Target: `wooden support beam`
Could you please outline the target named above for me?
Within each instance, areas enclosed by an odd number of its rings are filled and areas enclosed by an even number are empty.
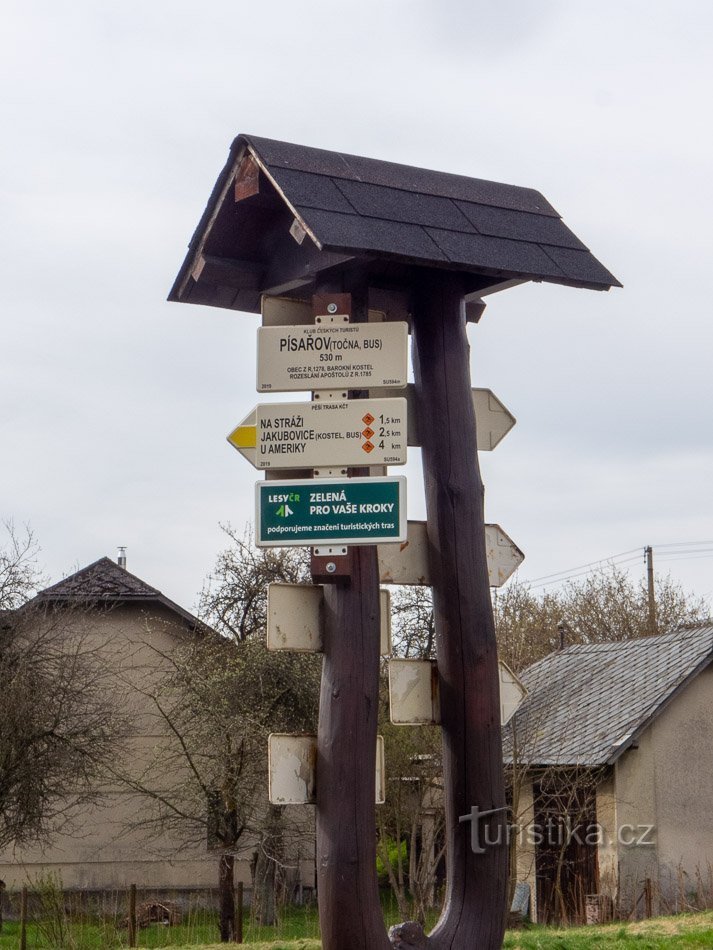
[[[501,741],[498,662],[487,567],[483,503],[484,491],[477,460],[476,425],[472,398],[464,300],[465,288],[460,275],[431,271],[413,289],[413,355],[417,408],[423,423],[421,433],[440,688],[447,848],[446,891],[443,913],[428,943],[435,950],[457,950],[468,947],[490,950],[501,947],[504,932],[507,886],[506,816]],[[475,807],[490,814],[479,821],[480,842],[487,842],[482,853],[473,853],[470,823],[459,821]]]
[[[316,816],[317,842],[317,870],[321,937],[324,950],[390,950],[381,909],[376,871],[375,760],[379,698],[380,628],[378,568],[376,546],[355,546],[350,550],[351,576],[340,578],[341,583],[325,585],[323,609],[324,660],[321,687],[318,734]],[[366,284],[352,288],[352,320],[368,320],[368,298]]]

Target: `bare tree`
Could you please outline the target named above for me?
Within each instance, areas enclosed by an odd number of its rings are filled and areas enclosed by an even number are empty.
[[[123,726],[111,702],[107,699],[105,670],[96,661],[95,649],[86,634],[86,613],[82,607],[57,607],[40,596],[30,598],[41,579],[36,562],[38,548],[29,529],[19,536],[10,523],[6,523],[6,540],[0,552],[0,768],[0,847],[49,840],[54,833],[71,831],[71,821],[81,806],[98,798],[107,763],[117,755]]]
[[[500,656],[514,671],[520,671],[559,647],[561,631],[566,645],[617,641],[650,635],[650,629],[647,586],[643,579],[638,583],[626,572],[613,565],[594,572],[582,579],[570,581],[555,591],[540,593],[520,584],[511,584],[498,594],[495,604],[496,627]],[[704,620],[708,613],[705,602],[688,595],[668,576],[657,577],[655,588],[657,633],[666,633],[684,624]]]
[[[249,534],[239,537],[229,528],[230,547],[221,553],[203,593],[201,615],[209,626],[184,646],[157,655],[156,666],[165,669],[165,676],[142,690],[163,726],[166,739],[141,774],[127,769],[120,777],[144,802],[136,823],[159,837],[168,835],[182,842],[206,842],[218,857],[222,941],[233,938],[234,900],[233,884],[235,855],[250,848],[253,854],[255,907],[261,908],[270,923],[285,864],[285,825],[282,812],[267,802],[267,739],[270,732],[315,731],[319,688],[320,658],[266,650],[265,639],[267,584],[272,581],[294,581],[305,578],[305,560],[291,549],[254,551]],[[297,821],[289,825],[297,837],[303,832]]]

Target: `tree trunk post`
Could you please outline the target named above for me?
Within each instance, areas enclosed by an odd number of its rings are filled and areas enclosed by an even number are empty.
[[[23,885],[21,893],[20,922],[20,935],[19,950],[27,950],[27,930],[28,908],[28,889],[26,885]]]
[[[390,947],[380,906],[376,868],[375,799],[375,768],[379,689],[380,635],[379,581],[376,546],[352,546],[349,551],[351,574],[340,582],[324,584],[324,660],[321,687],[318,732],[316,814],[318,902],[323,950],[386,950]],[[366,321],[369,295],[364,282],[344,289],[352,291],[352,321]],[[322,288],[322,293],[334,288]]]
[[[230,942],[233,937],[233,933],[235,914],[234,883],[234,858],[232,854],[223,853],[220,857],[219,866],[219,917],[220,939],[222,943]]]
[[[241,880],[237,885],[236,903],[234,929],[234,942],[239,943],[243,943],[243,883]]]
[[[136,884],[131,884],[129,891],[128,924],[128,941],[129,947],[136,947],[137,935],[137,924],[136,907],[137,889]]]
[[[484,492],[478,465],[475,418],[472,400],[463,286],[459,275],[431,272],[413,289],[413,363],[422,448],[440,685],[447,850],[447,888],[443,913],[429,941],[436,950],[460,950],[469,946],[487,950],[502,947],[507,895],[507,838],[500,719],[498,660],[488,576],[484,529]],[[474,853],[472,834],[476,836],[484,853]],[[473,809],[492,814],[479,819]]]

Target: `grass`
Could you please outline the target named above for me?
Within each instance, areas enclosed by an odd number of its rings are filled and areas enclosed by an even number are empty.
[[[656,919],[626,924],[618,923],[603,926],[559,929],[534,926],[525,930],[508,932],[504,945],[505,950],[606,950],[611,947],[620,950],[662,950],[666,948],[705,948],[713,950],[713,910],[703,913]],[[245,926],[245,941],[240,950],[321,950],[315,910],[295,908],[280,921],[279,928]],[[197,913],[182,924],[171,928],[155,925],[139,932],[139,945],[142,950],[161,948],[168,950],[223,950],[228,945],[216,943],[217,921],[214,914]],[[28,926],[28,950],[109,950],[128,946],[126,931],[109,924],[83,922],[70,925],[66,942],[61,944],[35,924]],[[0,949],[16,950],[19,945],[19,924],[6,921],[0,936]],[[387,909],[387,921],[392,923],[395,918]]]
[[[617,923],[601,926],[564,929],[533,927],[526,930],[507,933],[504,946],[508,950],[601,950],[612,947],[618,950],[660,950],[664,948],[693,947],[713,949],[713,911],[703,913],[662,918],[625,924]]]

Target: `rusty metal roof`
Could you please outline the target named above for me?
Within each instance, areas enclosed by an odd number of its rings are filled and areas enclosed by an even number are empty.
[[[274,239],[265,242],[266,233],[296,225],[296,235],[323,255],[323,262],[302,267],[303,280],[313,278],[315,271],[371,259],[454,270],[487,278],[482,286],[513,280],[534,280],[602,290],[621,285],[564,223],[552,205],[536,190],[245,135],[234,140],[230,156],[216,184],[169,299],[255,310],[259,292],[275,292],[270,274],[278,249]],[[256,185],[237,198],[234,188],[248,175]],[[295,266],[295,284],[299,283],[300,267]],[[236,265],[231,275],[230,260]]]
[[[553,653],[526,669],[519,677],[529,692],[516,714],[519,760],[533,766],[566,765],[599,766],[612,763],[635,742],[641,733],[690,680],[710,664],[713,657],[713,624],[707,623],[664,635],[617,642],[573,646]],[[506,762],[512,760],[512,741],[506,730],[505,739]]]

